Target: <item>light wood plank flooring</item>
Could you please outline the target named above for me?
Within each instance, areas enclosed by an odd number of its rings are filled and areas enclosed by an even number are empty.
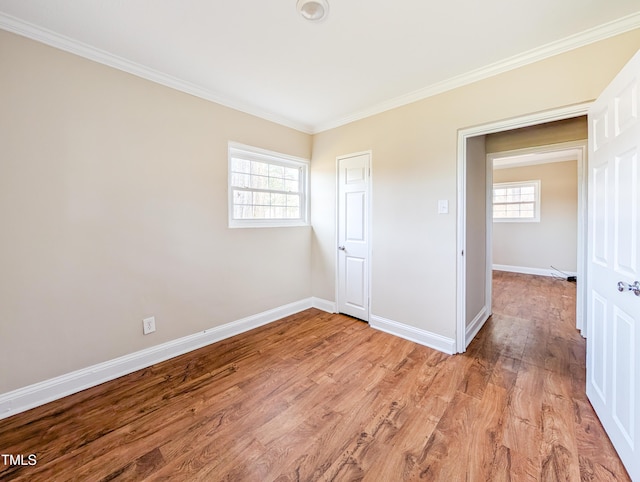
[[[496,272],[494,282],[494,314],[464,355],[450,356],[369,328],[367,324],[342,315],[332,315],[313,309],[7,419],[0,421],[0,454],[37,454],[36,466],[7,466],[0,461],[0,480],[49,481],[165,480],[242,481],[305,481],[318,480],[391,482],[409,480],[448,481],[624,481],[629,479],[585,396],[585,343],[575,329],[575,285],[550,278]]]

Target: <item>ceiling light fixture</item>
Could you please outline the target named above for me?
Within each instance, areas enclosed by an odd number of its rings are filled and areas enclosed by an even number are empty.
[[[329,9],[329,5],[327,0],[297,0],[296,8],[302,16],[302,17],[310,21],[319,21],[323,19],[327,16]]]

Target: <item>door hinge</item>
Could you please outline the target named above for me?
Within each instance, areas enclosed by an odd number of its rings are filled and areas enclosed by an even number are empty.
[[[462,250],[461,255],[464,256],[464,250]]]

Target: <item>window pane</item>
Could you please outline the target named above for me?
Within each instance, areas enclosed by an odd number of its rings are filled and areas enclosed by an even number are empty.
[[[237,219],[252,219],[253,217],[253,207],[251,206],[234,206],[234,218]]]
[[[270,204],[270,195],[269,193],[259,192],[254,192],[253,195],[253,204],[259,206],[269,206]]]
[[[246,160],[242,159],[234,158],[232,162],[232,171],[242,173],[250,173],[251,171],[251,161]]]
[[[268,217],[269,209],[271,209],[267,206],[263,206],[257,205],[253,207],[252,218],[255,219],[263,219]]]
[[[286,210],[286,218],[291,219],[298,219],[302,216],[300,216],[300,211],[298,207],[287,207]]]
[[[257,162],[255,162],[255,161],[251,163],[251,173],[254,174],[264,176],[268,176],[269,172],[269,165],[265,163]]]
[[[520,209],[519,205],[513,205],[509,204],[511,205],[506,205],[506,211],[508,215],[513,215],[514,217],[519,213]]]
[[[252,204],[252,193],[247,191],[240,191],[234,190],[233,194],[234,198],[234,203],[237,205],[248,205]]]
[[[287,208],[281,207],[273,207],[272,210],[272,217],[275,219],[284,219],[285,217],[285,209]]]
[[[539,187],[539,181],[507,183],[494,185],[493,192],[493,219],[533,220],[538,218],[539,206],[536,204],[539,200],[537,191]]]
[[[269,178],[264,176],[252,175],[251,178],[251,185],[250,187],[254,189],[268,189],[269,185]]]
[[[270,196],[270,201],[272,206],[286,206],[286,198],[287,198],[285,194],[276,194],[272,193]]]
[[[303,206],[307,171],[306,164],[284,156],[280,158],[276,153],[269,153],[260,149],[254,151],[250,148],[234,147],[230,142],[229,159],[230,221],[237,220],[276,220],[274,225],[278,225],[277,220],[305,221]]]
[[[283,191],[285,188],[285,182],[281,177],[279,178],[270,177],[269,180],[269,189],[274,190]]]
[[[286,181],[285,182],[285,191],[290,192],[299,192],[299,183],[296,181],[288,180]]]
[[[244,174],[232,173],[231,180],[232,186],[237,187],[249,187],[250,185],[250,175],[246,174]]]
[[[290,195],[286,195],[286,205],[288,206],[299,207],[300,203],[300,196],[298,195],[294,195],[288,194]]]
[[[299,179],[300,169],[294,168],[285,168],[284,175],[285,179],[298,181]]]

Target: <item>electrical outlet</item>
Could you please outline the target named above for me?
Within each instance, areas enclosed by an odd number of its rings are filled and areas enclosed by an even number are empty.
[[[156,317],[151,317],[143,319],[143,334],[146,335],[156,331],[155,318]]]

